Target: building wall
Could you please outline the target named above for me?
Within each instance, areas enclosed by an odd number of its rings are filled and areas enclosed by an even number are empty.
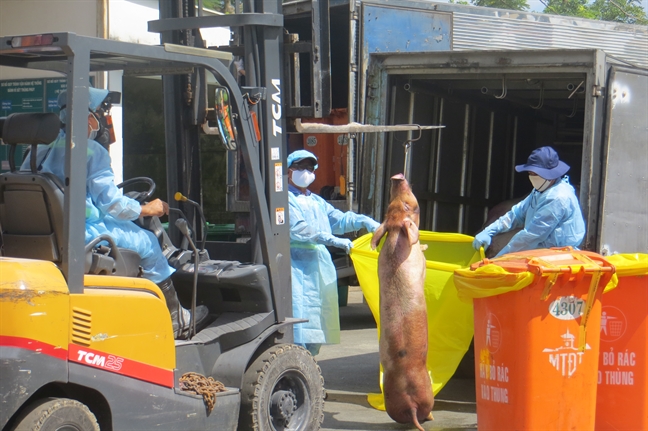
[[[97,15],[97,7],[103,0],[82,0],[78,1],[60,0],[0,0],[0,36],[32,34],[60,31],[68,31],[87,36],[98,36]],[[52,77],[61,75],[56,73],[36,70],[29,70],[0,67],[0,80],[15,79]]]

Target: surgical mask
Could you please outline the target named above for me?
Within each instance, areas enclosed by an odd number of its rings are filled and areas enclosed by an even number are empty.
[[[537,191],[542,192],[544,191],[550,186],[551,182],[550,180],[547,180],[537,175],[530,175],[529,178],[530,181],[533,186]]]
[[[309,186],[315,179],[315,174],[307,170],[303,170],[299,171],[292,171],[292,180],[295,185],[299,187],[305,188]]]

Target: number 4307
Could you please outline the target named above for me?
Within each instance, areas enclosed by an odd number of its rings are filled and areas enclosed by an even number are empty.
[[[566,316],[564,315],[580,316],[582,313],[584,301],[580,299],[576,300],[573,298],[563,298],[558,302],[557,300],[554,304],[554,309],[552,310],[552,314],[557,315]]]

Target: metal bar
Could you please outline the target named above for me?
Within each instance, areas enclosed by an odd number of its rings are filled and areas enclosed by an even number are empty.
[[[434,169],[434,192],[435,194],[439,192],[439,172],[442,139],[442,131],[439,129],[438,134],[436,148],[436,157]],[[437,221],[438,207],[438,203],[435,199],[433,210],[433,215],[432,230],[435,231],[437,230]],[[443,118],[444,100],[442,97],[440,100],[439,118],[439,122],[443,123]]]
[[[462,149],[462,160],[460,184],[460,190],[459,192],[461,197],[465,197],[468,154],[468,141],[470,126],[470,104],[465,104],[465,112]],[[465,205],[460,203],[458,218],[458,232],[463,233],[463,222],[465,210]]]
[[[170,18],[148,21],[148,32],[161,33],[171,31],[206,28],[224,27],[261,26],[274,27],[279,28],[283,27],[283,15],[274,13],[243,13],[239,14],[232,14],[213,16],[190,17],[178,18]]]
[[[330,64],[330,47],[329,24],[329,15],[328,0],[312,0],[312,51],[311,55],[312,93],[312,97],[311,104],[313,108],[314,118],[323,118],[330,114],[331,87]]]
[[[386,157],[385,166],[388,170],[393,165],[394,151],[394,137],[392,133],[386,137],[386,144],[385,159]],[[395,121],[396,114],[397,86],[390,86],[390,96],[388,100],[390,104],[388,112],[389,114],[389,122],[392,123]],[[389,175],[381,175],[383,187],[387,196],[385,196],[387,202],[389,202],[390,179]]]
[[[486,168],[485,195],[484,196],[487,201],[490,197],[491,170],[493,144],[494,126],[495,112],[491,110],[490,117],[489,133],[488,144],[487,163]],[[486,206],[484,209],[484,221],[486,220],[489,208]]]
[[[357,87],[357,36],[358,18],[356,6],[356,0],[349,0],[349,45],[348,49],[349,53],[349,70],[348,77],[349,81],[348,102],[347,114],[349,123],[355,122],[357,105],[356,97]],[[355,135],[349,133],[348,138],[347,161],[347,191],[346,198],[347,210],[352,210],[355,190],[355,162],[356,140]]]
[[[586,223],[586,234],[582,245],[585,249],[597,251],[603,253],[603,245],[600,241],[600,223],[603,218],[602,203],[604,190],[602,182],[604,175],[603,171],[605,152],[604,144],[606,133],[604,121],[598,121],[607,117],[608,112],[607,97],[600,97],[593,92],[605,85],[608,80],[609,66],[606,54],[598,50],[596,58],[596,66],[589,70],[586,76],[584,112],[583,141],[579,200]]]
[[[432,149],[431,147],[428,163],[428,174],[426,190],[430,193],[432,191],[435,183],[434,178],[436,154],[436,148],[438,141],[438,135],[441,131],[437,131],[431,138]],[[426,216],[425,225],[426,227],[431,226],[434,208],[432,200],[426,200]],[[433,107],[432,120],[439,118],[441,112],[440,107],[442,98],[438,97],[433,97]]]
[[[491,110],[490,117],[488,145],[487,161],[486,170],[486,181],[485,198],[489,200],[490,194],[491,168],[492,158],[493,144],[494,126],[495,112]]]
[[[514,115],[513,139],[511,157],[510,181],[509,194],[508,199],[512,198],[514,194],[515,174],[515,170],[512,168],[515,166],[516,162],[517,138],[518,121],[518,117]]]
[[[90,44],[75,44],[74,56],[68,58],[67,109],[69,117],[67,125],[65,163],[64,169],[66,180],[64,186],[64,213],[68,215],[67,221],[64,225],[62,243],[63,250],[62,257],[62,271],[67,280],[70,293],[83,293],[84,286],[85,256],[80,250],[84,250],[85,242],[84,232],[78,228],[85,225],[85,201],[86,195],[88,130],[87,132],[88,116],[87,109],[75,109],[75,107],[84,107],[88,105],[90,83],[88,73],[90,61]]]
[[[296,42],[291,42],[285,45],[284,46],[284,53],[288,53],[292,54],[297,53],[311,53],[313,48],[311,41],[298,41]]]
[[[265,166],[265,210],[260,213],[270,215],[256,220],[260,227],[259,236],[264,250],[264,259],[272,282],[273,302],[277,321],[284,321],[286,317],[292,316],[292,304],[290,274],[290,252],[288,214],[288,179],[286,166],[287,148],[285,115],[282,111],[284,104],[281,63],[283,58],[272,53],[281,53],[283,44],[283,27],[265,27],[255,28],[258,39],[256,45],[260,51],[256,55],[260,69],[258,77],[259,86],[267,88],[268,96],[260,105],[259,114],[263,136],[257,151],[249,151],[258,155],[257,160],[251,159],[246,160],[246,166]],[[258,1],[258,6],[263,8],[255,12],[273,14],[281,12],[281,1]],[[263,184],[258,184],[259,191],[263,191]],[[276,238],[286,239],[278,242]]]
[[[409,182],[411,179],[409,175],[411,171],[411,160],[412,154],[411,143],[408,143],[405,149],[404,168],[403,174]],[[410,92],[409,95],[408,117],[408,121],[410,124],[413,123],[414,113],[414,109],[416,94]],[[409,142],[412,138],[412,129],[409,129],[407,133],[407,139]],[[420,138],[420,131],[419,136]]]
[[[334,133],[338,134],[347,133],[359,133],[382,132],[410,131],[436,129],[444,128],[446,126],[420,126],[411,124],[399,125],[370,125],[357,123],[344,125],[332,125],[317,123],[302,123],[299,118],[295,120],[295,126],[298,133]]]

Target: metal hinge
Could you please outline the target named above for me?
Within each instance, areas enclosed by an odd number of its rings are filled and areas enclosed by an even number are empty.
[[[604,87],[603,87],[599,85],[594,85],[593,87],[592,96],[595,97],[599,97],[603,95],[603,93]]]

